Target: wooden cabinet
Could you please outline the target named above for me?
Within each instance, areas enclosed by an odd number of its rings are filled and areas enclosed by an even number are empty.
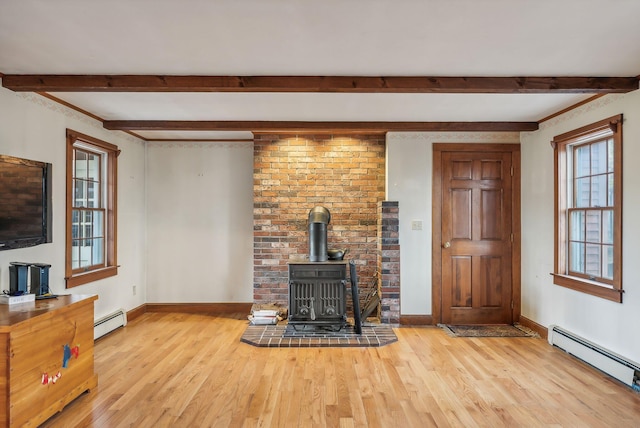
[[[37,426],[62,409],[67,404],[84,392],[97,386],[97,376],[94,372],[94,302],[98,296],[69,295],[30,303],[13,305],[0,305],[0,347],[6,350],[6,358],[0,360],[0,403],[0,426],[10,427]]]

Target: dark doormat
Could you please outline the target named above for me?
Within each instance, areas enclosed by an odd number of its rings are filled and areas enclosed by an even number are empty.
[[[258,347],[377,347],[398,341],[391,325],[379,324],[367,324],[362,326],[362,334],[355,333],[353,326],[348,325],[336,332],[321,329],[313,330],[295,330],[287,324],[269,325],[248,325],[240,341]]]
[[[454,325],[440,324],[439,326],[452,337],[539,337],[539,335],[533,331],[525,327],[518,324],[512,325]]]

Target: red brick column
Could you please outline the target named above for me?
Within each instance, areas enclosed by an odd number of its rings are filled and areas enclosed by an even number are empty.
[[[330,210],[331,220],[328,229],[328,249],[348,248],[347,257],[357,261],[361,292],[361,297],[368,294],[367,287],[373,287],[377,263],[377,231],[378,203],[384,199],[385,153],[385,138],[383,134],[338,136],[330,135],[256,134],[254,140],[254,303],[286,304],[288,295],[288,261],[308,259],[308,213],[315,206],[324,206]]]
[[[381,322],[395,324],[399,323],[400,315],[400,254],[399,231],[399,209],[398,202],[384,201],[379,203],[379,252],[380,256],[379,261],[380,283],[381,315],[380,313]]]

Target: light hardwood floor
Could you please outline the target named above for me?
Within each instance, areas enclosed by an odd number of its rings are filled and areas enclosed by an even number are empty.
[[[632,427],[640,424],[640,394],[549,345],[543,339],[521,338],[451,338],[438,328],[396,328],[398,342],[379,348],[258,348],[239,342],[247,322],[240,317],[218,317],[200,314],[146,313],[127,326],[97,341],[95,362],[99,380],[98,387],[80,397],[43,425],[47,427],[255,427],[448,427],[538,427]]]

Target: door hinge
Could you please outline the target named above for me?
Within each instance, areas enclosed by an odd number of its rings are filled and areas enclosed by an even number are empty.
[[[513,177],[514,173],[514,168],[512,164],[510,171],[511,176]]]
[[[515,302],[511,301],[511,308],[513,311],[514,307],[514,303]]]
[[[512,232],[510,235],[510,240],[513,244],[514,240],[514,235]]]

